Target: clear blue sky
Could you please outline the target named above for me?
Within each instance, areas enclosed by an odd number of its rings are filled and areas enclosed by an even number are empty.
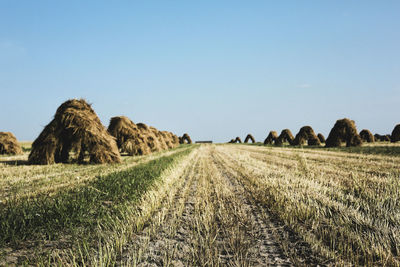
[[[30,1],[0,0],[0,92],[1,98],[0,131],[12,131],[21,140],[33,140],[52,118],[58,106],[67,99],[83,97],[93,104],[94,108],[105,126],[113,115],[126,115],[136,122],[142,122],[180,134],[187,132],[196,140],[224,141],[251,133],[261,142],[271,130],[279,131],[289,127],[295,135],[302,125],[311,125],[315,131],[327,135],[337,118],[348,117],[356,121],[358,129],[368,128],[374,133],[389,133],[400,120],[399,110],[400,94],[400,1],[76,1]]]

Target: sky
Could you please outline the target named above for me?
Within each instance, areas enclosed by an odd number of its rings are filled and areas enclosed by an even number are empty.
[[[280,131],[287,127],[295,134],[303,125],[310,125],[318,132],[328,135],[336,120],[346,117],[355,120],[358,130],[368,129],[375,133],[388,134],[400,120],[398,108],[400,101],[400,1],[237,1],[233,0],[207,1],[62,1],[0,0],[0,131],[12,131],[19,140],[34,140],[53,117],[58,105],[71,98],[84,98],[90,103],[106,127],[113,116],[126,115],[135,122],[141,122],[181,135],[187,131],[194,140],[210,140],[223,143],[237,136],[243,138],[250,132],[258,141],[263,141],[271,130]]]

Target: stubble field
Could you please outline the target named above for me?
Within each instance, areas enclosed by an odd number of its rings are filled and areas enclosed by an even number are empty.
[[[131,266],[229,266],[356,265],[400,266],[400,236],[400,158],[396,146],[363,147],[359,150],[339,149],[335,150],[223,144],[219,145],[184,145],[175,149],[141,157],[124,157],[122,164],[104,165],[59,164],[47,166],[26,165],[27,151],[23,156],[0,157],[0,265],[42,265]]]

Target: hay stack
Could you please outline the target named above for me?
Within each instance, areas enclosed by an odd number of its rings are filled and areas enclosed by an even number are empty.
[[[400,141],[400,124],[396,125],[392,132],[391,136],[390,140],[391,138],[391,142],[395,142]]]
[[[264,141],[264,145],[271,144],[272,144],[277,140],[278,136],[277,132],[275,131],[270,131],[268,136],[267,137]]]
[[[63,103],[57,110],[53,120],[47,125],[39,136],[32,145],[32,149],[28,159],[31,164],[50,164],[62,162],[68,162],[70,158],[69,152],[74,150],[78,158],[78,162],[83,163],[87,155],[89,157],[88,162],[93,163],[111,163],[120,162],[120,156],[116,142],[114,137],[109,134],[90,105],[84,100],[71,99]]]
[[[294,138],[294,137],[290,130],[288,129],[284,129],[276,140],[275,143],[275,145],[281,145],[285,142],[289,142],[290,145],[292,145]]]
[[[374,137],[370,131],[366,129],[363,129],[359,134],[362,140],[362,141],[370,143],[375,142],[375,138]]]
[[[326,147],[340,147],[342,142],[346,142],[346,146],[348,147],[353,146],[360,146],[362,145],[362,141],[360,136],[357,131],[356,126],[354,121],[346,118],[339,120],[337,120],[334,126],[331,130],[327,139],[326,140]]]
[[[291,145],[303,145],[307,142],[308,145],[312,146],[321,145],[321,143],[319,139],[316,135],[311,126],[303,126],[297,134]]]
[[[192,144],[192,141],[190,137],[187,133],[184,133],[182,137],[181,136],[181,140],[182,144],[186,143],[188,144]]]
[[[321,143],[325,143],[326,140],[325,139],[324,135],[320,133],[319,132],[317,136]]]
[[[236,140],[235,138],[234,143],[242,143],[242,139],[241,141],[240,137],[236,137]]]
[[[228,143],[235,143],[235,139],[231,139]]]
[[[245,139],[244,143],[248,143],[249,139],[250,140],[253,142],[251,143],[255,143],[255,141],[254,137],[250,134],[248,134]]]
[[[134,155],[145,155],[151,153],[151,149],[148,145],[145,136],[141,132],[138,126],[134,123],[128,118],[124,116],[119,116],[111,118],[108,130],[109,133],[116,138],[118,147],[122,153],[126,153],[131,156]]]
[[[0,154],[7,154],[14,155],[23,154],[22,149],[17,140],[15,136],[10,132],[0,132]]]

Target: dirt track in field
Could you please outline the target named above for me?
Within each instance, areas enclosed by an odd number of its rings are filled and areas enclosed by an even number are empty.
[[[281,266],[304,265],[318,265],[318,257],[313,256],[308,245],[302,241],[269,213],[253,196],[255,192],[243,182],[243,176],[233,168],[232,164],[236,164],[233,154],[228,162],[226,148],[222,146],[202,145],[197,151],[192,162],[178,179],[184,180],[171,199],[163,203],[144,229],[125,245],[117,261],[120,265],[159,266],[171,265],[177,266]]]

